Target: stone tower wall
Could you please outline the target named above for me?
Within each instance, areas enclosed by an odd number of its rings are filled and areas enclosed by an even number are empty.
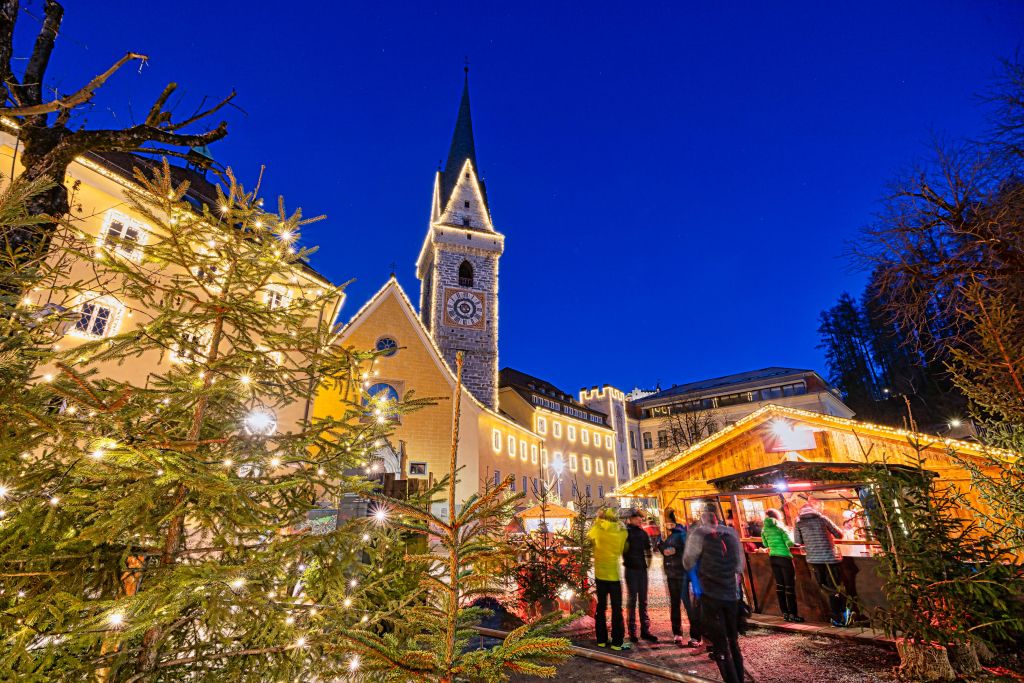
[[[463,383],[474,396],[489,408],[497,409],[498,333],[498,301],[497,292],[498,270],[498,253],[460,245],[435,244],[433,263],[433,295],[431,332],[446,361],[454,370],[456,353],[464,350]],[[466,327],[450,323],[446,317],[446,293],[452,289],[471,290],[486,304],[481,327]],[[472,264],[474,271],[474,283],[471,288],[459,284],[459,268],[464,259]]]

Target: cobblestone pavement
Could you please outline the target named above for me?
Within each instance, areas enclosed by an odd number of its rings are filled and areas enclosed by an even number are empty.
[[[739,641],[749,679],[758,683],[786,683],[803,680],[819,683],[890,683],[895,680],[891,670],[899,663],[894,650],[879,645],[758,628],[753,628]],[[672,643],[667,594],[660,563],[656,562],[651,570],[649,602],[653,633],[662,639],[656,644],[639,643],[628,657],[714,680],[720,680],[717,668],[707,657],[704,649],[678,648]],[[561,667],[556,680],[595,683],[664,680],[649,675],[636,673],[606,664],[578,657]],[[585,618],[577,622],[575,644],[585,647],[593,647],[593,619]],[[512,678],[518,683],[537,680],[529,677]]]

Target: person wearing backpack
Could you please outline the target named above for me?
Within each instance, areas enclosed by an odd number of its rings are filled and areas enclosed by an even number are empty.
[[[801,510],[794,526],[794,540],[797,545],[804,545],[807,564],[814,571],[819,587],[828,594],[829,609],[831,614],[830,622],[833,626],[842,627],[848,626],[850,621],[845,599],[843,595],[840,565],[842,557],[835,545],[834,540],[842,537],[842,529],[821,513],[822,503],[812,497]]]
[[[795,580],[795,569],[790,548],[794,543],[788,530],[784,525],[782,512],[777,509],[766,510],[761,535],[762,543],[769,551],[769,560],[776,586],[777,597],[780,610],[786,621],[800,623],[806,621],[798,613]]]
[[[660,544],[659,549],[663,556],[663,563],[669,592],[671,625],[675,644],[683,648],[680,602],[685,609],[689,626],[689,640],[686,646],[699,647],[701,637],[697,612],[700,593],[699,584],[691,580],[695,575],[696,570],[687,571],[683,566],[683,555],[686,547],[687,531],[685,524],[676,523],[673,510],[668,510],[668,524],[673,525],[667,538]],[[691,584],[694,590],[694,595],[692,599],[690,594]]]
[[[699,566],[698,575],[701,587],[701,627],[711,644],[711,657],[716,663],[725,683],[743,683],[744,667],[738,640],[738,616],[737,583],[745,565],[745,558],[738,535],[734,528],[720,524],[716,508],[710,504],[701,517],[701,525],[689,531],[683,558],[683,566],[688,569]]]

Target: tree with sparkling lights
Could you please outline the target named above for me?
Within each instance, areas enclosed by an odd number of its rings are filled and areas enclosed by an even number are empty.
[[[369,494],[372,484],[344,473],[360,467],[397,412],[418,406],[417,400],[365,405],[362,396],[375,356],[332,346],[333,307],[342,292],[311,276],[304,262],[309,250],[296,247],[305,219],[280,205],[275,214],[233,180],[214,207],[196,208],[166,165],[151,178],[138,172],[126,203],[153,228],[144,245],[123,236],[99,242],[63,221],[47,255],[5,252],[0,397],[0,668],[0,679],[142,681],[193,679],[255,681],[345,677],[360,664],[341,635],[401,633],[422,565],[404,558],[402,537],[373,520],[337,523],[335,504],[344,493]],[[0,199],[0,228],[6,231],[46,219],[28,215],[24,205],[42,185],[18,183]],[[322,385],[340,393],[347,410],[336,419],[310,419],[310,401]],[[109,295],[125,305],[119,333],[89,336],[116,327],[91,304]],[[150,370],[143,381],[124,379],[140,364]]]
[[[511,474],[498,485],[486,488],[483,494],[472,496],[458,508],[456,496],[462,368],[462,352],[456,358],[457,381],[449,472],[432,493],[443,495],[446,513],[439,515],[416,505],[392,499],[378,499],[394,516],[392,524],[438,540],[432,551],[410,556],[410,560],[425,565],[416,599],[408,610],[407,621],[417,626],[402,635],[361,631],[347,634],[362,657],[363,668],[372,678],[388,681],[506,681],[511,671],[549,678],[556,674],[554,665],[570,656],[570,641],[555,635],[565,622],[554,613],[510,632],[502,643],[492,648],[472,647],[475,628],[488,611],[471,605],[475,598],[500,592],[500,577],[481,569],[503,563],[496,561],[511,554],[512,549],[504,538],[504,530],[518,496],[508,494],[514,478]]]

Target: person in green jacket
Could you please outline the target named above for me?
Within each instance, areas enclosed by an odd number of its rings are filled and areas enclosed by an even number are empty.
[[[607,508],[597,517],[587,536],[593,544],[594,571],[597,597],[597,605],[595,613],[595,628],[598,647],[609,646],[607,623],[605,614],[610,598],[611,606],[611,649],[616,650],[630,649],[630,643],[624,641],[624,622],[622,608],[622,590],[620,580],[620,564],[626,544],[627,531],[620,521],[615,509]]]
[[[795,588],[795,569],[790,548],[794,543],[789,531],[784,525],[782,511],[775,509],[766,510],[761,537],[763,543],[769,551],[769,559],[776,585],[777,598],[784,620],[797,623],[806,621],[798,613]]]

